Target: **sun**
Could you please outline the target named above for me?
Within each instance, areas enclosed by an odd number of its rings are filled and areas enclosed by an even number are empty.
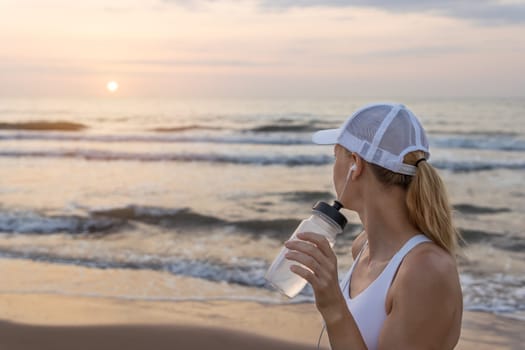
[[[107,90],[111,93],[113,93],[117,91],[119,87],[119,84],[115,81],[109,81],[106,86]]]

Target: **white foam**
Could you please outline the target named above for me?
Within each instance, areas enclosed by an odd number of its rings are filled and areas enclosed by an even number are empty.
[[[489,312],[499,314],[511,314],[518,313],[525,310],[525,277],[498,273],[489,275],[477,276],[466,274],[462,274],[460,278],[463,291],[464,301],[464,306],[466,310]]]

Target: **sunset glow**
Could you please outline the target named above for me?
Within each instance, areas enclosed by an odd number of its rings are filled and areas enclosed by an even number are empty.
[[[485,1],[475,6],[477,11],[466,11],[461,2],[422,2],[280,1],[250,0],[236,1],[116,0],[109,5],[107,1],[74,2],[63,0],[53,0],[53,7],[42,1],[26,0],[0,2],[0,13],[8,14],[0,22],[0,95],[75,95],[90,96],[109,93],[105,88],[100,94],[100,80],[107,81],[108,71],[126,81],[126,90],[118,90],[119,95],[132,96],[296,97],[339,96],[517,96],[525,92],[525,30],[525,1]]]

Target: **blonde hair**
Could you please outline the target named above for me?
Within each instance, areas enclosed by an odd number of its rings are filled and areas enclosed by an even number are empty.
[[[445,186],[441,178],[435,168],[426,161],[420,161],[417,166],[416,174],[413,176],[396,173],[377,165],[367,162],[376,178],[383,184],[400,186],[406,190],[406,204],[408,209],[410,222],[429,238],[438,245],[448,252],[454,257],[461,254],[459,250],[459,241],[462,240],[459,232],[453,223],[452,212]],[[404,163],[413,165],[425,155],[422,151],[415,151],[407,154],[404,158]]]

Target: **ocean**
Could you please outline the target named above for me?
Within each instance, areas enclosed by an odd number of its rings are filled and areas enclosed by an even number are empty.
[[[75,265],[96,269],[122,269],[163,272],[164,282],[157,281],[140,289],[121,288],[127,281],[115,281],[114,287],[97,290],[96,296],[110,296],[125,299],[202,300],[229,299],[281,303],[313,302],[312,290],[308,286],[297,298],[287,299],[269,287],[262,276],[298,222],[310,214],[311,207],[319,200],[333,201],[332,175],[333,147],[311,144],[311,132],[324,128],[336,127],[359,106],[374,101],[367,99],[140,99],[113,98],[55,99],[0,99],[0,258],[29,260],[45,263]],[[459,260],[465,308],[525,319],[525,99],[414,99],[400,100],[418,115],[430,138],[431,164],[436,167],[446,184],[454,210],[455,220],[464,237],[464,255]],[[82,280],[80,274],[77,281],[66,281],[56,278],[40,285],[0,287],[0,292],[34,292],[83,295],[96,293],[73,285]],[[361,227],[356,213],[345,212],[350,223],[335,245],[341,277],[351,265],[350,244]],[[188,292],[172,281],[180,277],[207,281],[208,287]]]

